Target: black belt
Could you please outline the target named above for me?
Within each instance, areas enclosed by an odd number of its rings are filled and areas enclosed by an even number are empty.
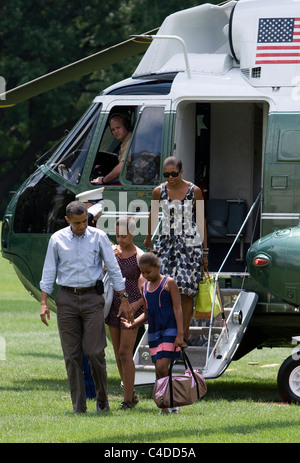
[[[69,292],[76,294],[82,294],[90,292],[96,292],[96,286],[88,287],[83,287],[79,288],[73,287],[62,286],[62,290],[63,289]]]

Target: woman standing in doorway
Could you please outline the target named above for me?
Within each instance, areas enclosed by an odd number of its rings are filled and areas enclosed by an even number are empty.
[[[202,192],[200,188],[182,178],[182,161],[178,158],[173,156],[166,159],[163,166],[163,172],[166,182],[155,188],[152,194],[152,205],[149,219],[148,234],[143,245],[150,250],[152,246],[151,233],[151,224],[156,222],[158,217],[158,203],[162,209],[162,225],[160,234],[155,244],[157,252],[162,264],[161,273],[169,275],[175,280],[179,288],[183,313],[183,322],[184,338],[188,341],[188,333],[193,311],[193,298],[197,293],[201,274],[202,264],[208,266],[208,256],[206,227],[204,215],[204,200],[198,206],[197,200],[203,200]]]

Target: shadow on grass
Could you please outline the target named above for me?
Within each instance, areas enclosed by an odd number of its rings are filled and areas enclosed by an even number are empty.
[[[64,379],[50,377],[46,378],[31,378],[25,377],[21,380],[13,380],[9,386],[0,386],[0,391],[26,392],[33,391],[57,391],[62,390],[69,394],[69,386],[67,378],[67,374]],[[108,378],[108,395],[114,397],[121,397],[123,394],[123,390],[120,379],[116,376]],[[152,399],[152,386],[144,386],[138,389],[140,399]]]
[[[208,402],[220,401],[224,400],[229,401],[245,401],[262,402],[260,401],[269,402],[282,402],[282,398],[279,394],[276,381],[269,379],[246,380],[231,380],[215,379],[213,380],[207,380],[207,393],[201,400]],[[142,394],[152,399],[152,394],[153,386],[136,387],[136,391],[139,395]]]
[[[65,380],[56,378],[54,379],[49,378],[31,379],[26,378],[23,380],[14,380],[11,386],[0,387],[0,391],[26,392],[33,391],[62,391],[69,392],[68,382],[67,381],[67,377]]]
[[[207,380],[207,393],[203,400],[208,401],[224,400],[231,401],[241,400],[250,401],[258,401],[275,402],[282,401],[278,391],[276,381],[273,379],[265,379],[262,381],[261,379],[245,380],[228,380],[217,379],[213,380]]]
[[[206,402],[226,400],[227,401],[235,401],[240,400],[258,402],[277,402],[282,400],[278,392],[276,382],[270,379],[246,381],[241,379],[232,381],[219,379],[207,380],[207,394],[201,399]],[[63,389],[68,393],[69,389],[66,375],[65,379],[51,378],[24,378],[24,380],[14,380],[12,385],[7,387],[0,387],[0,390],[22,391],[39,390],[56,390]],[[108,395],[114,397],[118,397],[123,395],[123,390],[119,376],[108,376]],[[153,385],[141,386],[136,387],[136,391],[141,399],[152,399]]]
[[[277,385],[270,381],[258,382],[252,382],[250,383],[241,381],[233,383],[225,382],[221,380],[219,383],[209,384],[207,393],[201,400],[207,402],[212,402],[225,400],[232,401],[275,402],[282,401],[277,389]],[[65,379],[47,378],[38,378],[13,381],[13,386],[2,388],[0,386],[0,390],[24,391],[37,390],[62,390],[69,392],[67,377]],[[108,379],[108,395],[112,397],[119,397],[123,395],[123,390],[119,377],[112,377]],[[140,399],[148,400],[152,399],[153,385],[136,387],[136,391]]]
[[[200,415],[198,420],[194,419],[191,426],[182,426],[174,424],[168,424],[165,429],[163,438],[163,442],[191,442],[195,443],[200,442],[220,442],[221,436],[233,436],[236,435],[243,436],[243,442],[247,441],[246,435],[250,436],[249,442],[251,442],[254,433],[269,431],[271,436],[272,431],[279,432],[288,428],[292,429],[295,424],[295,420],[289,419],[280,421],[276,420],[269,420],[266,422],[254,422],[235,424],[227,424],[219,427],[207,425],[204,429],[201,425],[204,417]],[[132,443],[149,443],[162,442],[162,432],[148,429],[147,434],[143,431],[130,434],[130,443],[132,449]],[[120,432],[109,439],[105,438],[89,439],[82,441],[82,443],[118,443],[126,441],[126,436]],[[170,415],[164,418],[169,421]],[[228,437],[228,442],[230,442],[230,437]],[[130,448],[125,446],[124,448]]]

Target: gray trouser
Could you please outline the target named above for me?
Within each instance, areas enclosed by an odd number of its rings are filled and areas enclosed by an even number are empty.
[[[83,374],[82,359],[82,355],[83,351],[89,362],[96,389],[96,399],[100,401],[107,401],[107,376],[105,354],[104,350],[106,346],[106,336],[104,316],[104,298],[94,292],[82,294],[76,294],[70,293],[61,288],[56,297],[58,327],[63,351],[70,388],[73,410],[77,412],[82,412],[86,411],[86,392]]]

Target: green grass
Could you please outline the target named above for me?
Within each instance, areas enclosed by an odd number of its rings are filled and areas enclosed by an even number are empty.
[[[180,415],[160,416],[151,396],[152,387],[138,388],[140,401],[134,410],[119,411],[122,393],[111,344],[106,349],[111,410],[107,415],[96,414],[94,401],[88,401],[88,412],[83,415],[73,415],[55,315],[51,314],[50,327],[44,327],[39,318],[40,306],[25,290],[18,280],[11,265],[0,256],[0,339],[5,340],[6,350],[0,361],[0,443],[7,443],[188,443],[283,443],[300,441],[300,406],[283,404],[278,393],[276,379],[279,365],[291,353],[289,349],[255,350],[237,362],[233,362],[220,378],[208,381],[208,393],[199,403],[181,409]],[[258,362],[258,365],[249,365],[249,362]]]

